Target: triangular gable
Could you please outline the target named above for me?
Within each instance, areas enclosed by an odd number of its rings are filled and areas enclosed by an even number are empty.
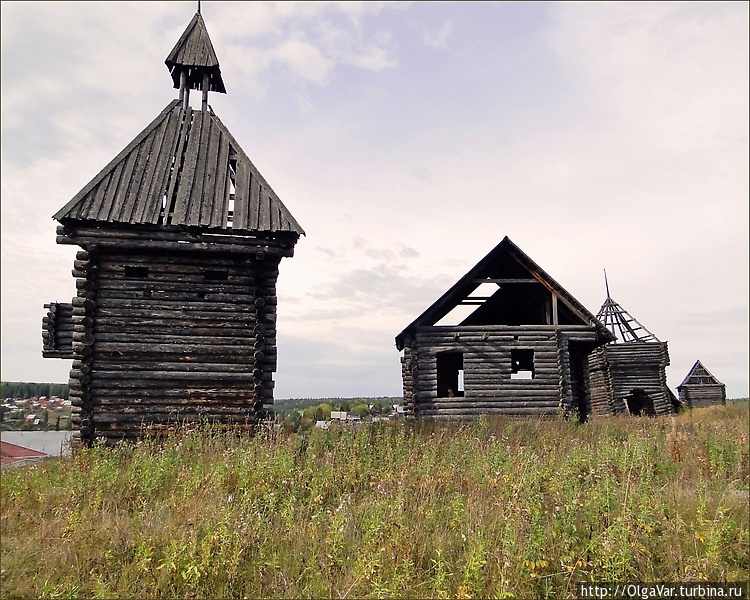
[[[165,61],[171,73],[175,89],[180,87],[180,72],[184,70],[175,67],[198,67],[189,71],[188,82],[191,89],[200,89],[203,72],[209,73],[209,91],[227,93],[220,72],[220,65],[212,44],[204,21],[200,13],[196,13]]]
[[[302,235],[304,231],[265,180],[218,117],[212,111],[203,112],[181,107],[178,100],[174,100],[116,157],[52,218],[62,221],[89,221],[135,225],[186,226],[227,233],[270,232],[287,232]]]
[[[678,387],[678,388],[686,385],[724,385],[703,366],[699,359],[693,366],[688,374]]]
[[[524,320],[523,305],[539,301],[539,293],[550,293],[557,299],[558,311],[558,325],[583,325],[595,327],[605,340],[610,341],[615,338],[590,312],[521,250],[506,236],[500,243],[453,286],[396,337],[397,348],[402,349],[406,335],[417,327],[435,325],[459,305],[477,305],[477,309],[462,321],[460,325],[512,324],[502,322],[502,314],[512,311],[515,321]],[[493,288],[493,284],[497,289],[488,296],[477,296],[473,293],[481,286]],[[513,322],[514,325],[539,324],[538,315],[525,322]]]

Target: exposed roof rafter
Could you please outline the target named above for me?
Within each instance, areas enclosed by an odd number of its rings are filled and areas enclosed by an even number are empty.
[[[617,337],[617,342],[622,343],[645,342],[659,342],[660,340],[616,302],[611,298],[605,269],[605,283],[607,294],[607,298],[597,314],[597,319],[603,323],[605,327]]]
[[[614,337],[595,316],[591,313],[506,236],[500,243],[455,284],[396,337],[396,348],[403,349],[406,338],[418,327],[441,325],[441,320],[459,306],[477,306],[476,310],[461,320],[458,326],[517,324],[562,326],[567,325],[593,326],[604,340],[611,341]],[[496,290],[488,289],[477,292],[479,287],[487,284],[496,284]],[[530,314],[535,309],[550,314]]]

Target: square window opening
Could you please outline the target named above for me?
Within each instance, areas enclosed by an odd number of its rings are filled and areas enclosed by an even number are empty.
[[[511,379],[525,379],[527,380],[534,379],[535,375],[534,368],[534,351],[530,349],[513,349],[511,352]]]
[[[437,395],[441,398],[464,396],[464,380],[463,353],[459,351],[447,351],[436,354],[437,378]]]

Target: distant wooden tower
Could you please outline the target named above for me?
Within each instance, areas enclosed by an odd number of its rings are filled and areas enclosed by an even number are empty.
[[[668,343],[660,341],[616,302],[611,297],[606,283],[607,297],[596,317],[617,337],[616,341],[593,351],[589,360],[592,390],[592,415],[607,416],[615,414],[658,415],[674,413],[678,401],[667,385],[666,368],[669,364]]]
[[[452,418],[472,418],[482,415],[546,416],[571,415],[584,421],[590,411],[588,356],[596,348],[614,339],[613,335],[584,307],[506,236],[497,246],[441,297],[396,337],[396,347],[403,351],[402,368],[404,402],[407,413],[419,417]]]
[[[726,394],[725,385],[722,383],[703,366],[699,359],[693,366],[690,371],[681,384],[677,387],[680,401],[689,408],[696,408],[715,405],[726,405]]]
[[[273,401],[274,378],[277,362],[276,331],[276,284],[280,259],[291,256],[303,230],[208,104],[208,92],[226,93],[219,64],[199,9],[165,61],[179,95],[137,137],[52,218],[59,220],[57,243],[81,246],[72,269],[78,291],[70,304],[50,303],[43,325],[43,356],[73,359],[69,391],[74,407],[75,435],[88,445],[101,436],[109,443],[162,431],[176,424],[204,419],[251,428]],[[202,110],[193,110],[188,102],[191,89],[202,91]]]

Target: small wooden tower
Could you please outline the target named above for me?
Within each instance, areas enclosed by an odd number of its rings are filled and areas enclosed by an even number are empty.
[[[179,95],[119,154],[53,217],[59,221],[57,243],[81,246],[72,269],[78,293],[71,303],[50,303],[43,324],[43,356],[73,359],[69,385],[78,437],[87,445],[102,436],[109,443],[162,431],[180,423],[203,419],[250,428],[264,415],[264,406],[272,403],[277,356],[276,337],[276,284],[281,257],[290,257],[303,230],[208,104],[209,92],[226,93],[218,61],[199,10],[165,61]],[[201,111],[189,107],[190,90],[202,91]]]
[[[726,394],[725,385],[722,383],[703,366],[699,359],[693,366],[688,374],[679,386],[677,387],[680,401],[689,408],[697,408],[701,407],[726,404]]]
[[[596,348],[614,339],[613,335],[585,308],[511,241],[506,236],[498,245],[440,298],[396,337],[396,347],[403,351],[402,368],[404,402],[407,413],[422,417],[470,418],[485,414],[526,415],[573,415],[584,421],[590,410],[588,356]]]
[[[653,415],[671,414],[676,410],[677,400],[667,385],[666,368],[669,364],[668,344],[661,341],[611,298],[605,272],[605,283],[607,291],[607,297],[596,317],[616,336],[616,341],[594,351],[589,360],[592,388],[592,414],[600,416],[607,416],[616,414]]]

